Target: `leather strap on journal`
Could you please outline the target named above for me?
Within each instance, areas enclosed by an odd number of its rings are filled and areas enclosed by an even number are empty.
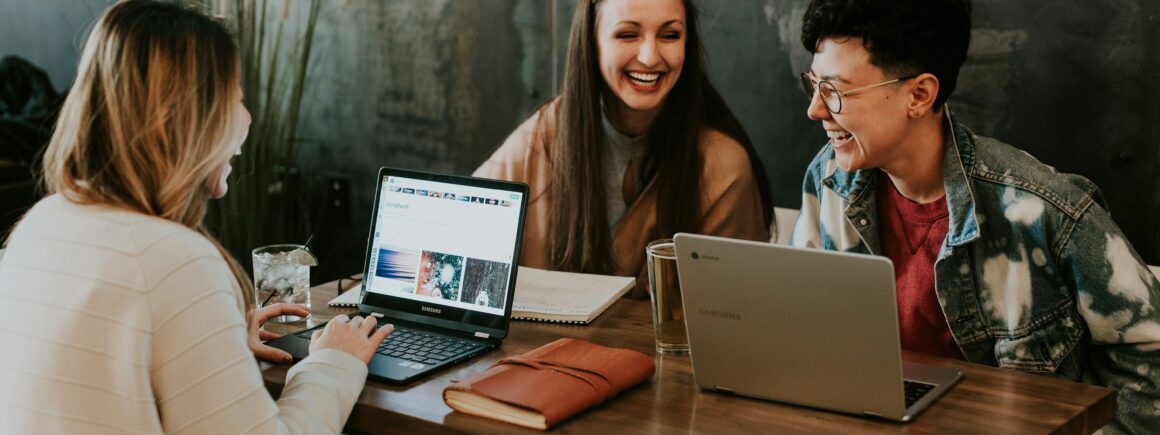
[[[523,355],[515,355],[498,360],[492,367],[504,364],[517,364],[541,370],[553,370],[580,379],[589,385],[602,396],[601,402],[617,394],[611,383],[603,374],[593,371],[578,367],[571,367],[565,364],[545,359],[539,359],[533,358]]]
[[[486,370],[460,382],[454,382],[445,389],[444,396],[446,401],[448,391],[465,392],[542,415],[549,427],[585,409],[611,399],[619,393],[651,377],[656,372],[653,359],[637,351],[600,346],[583,340],[562,338],[525,353],[502,358]],[[476,415],[488,416],[488,412],[475,409]]]

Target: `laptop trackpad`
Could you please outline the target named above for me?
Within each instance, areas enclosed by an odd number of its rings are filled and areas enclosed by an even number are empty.
[[[310,335],[314,330],[308,330],[285,335],[276,339],[269,341],[266,344],[272,347],[283,350],[291,354],[295,361],[299,361],[305,358],[309,355]]]

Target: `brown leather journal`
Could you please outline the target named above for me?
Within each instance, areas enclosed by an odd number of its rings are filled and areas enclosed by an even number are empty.
[[[642,353],[626,349],[605,347],[582,340],[563,338],[521,355],[510,356],[497,361],[493,366],[469,379],[454,383],[445,388],[443,396],[448,406],[460,412],[499,420],[531,428],[545,429],[583,410],[606,401],[622,391],[651,377],[656,370],[652,359]]]

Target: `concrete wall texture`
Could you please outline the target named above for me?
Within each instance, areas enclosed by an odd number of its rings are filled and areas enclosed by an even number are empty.
[[[344,272],[354,272],[361,264],[373,193],[373,178],[379,165],[469,174],[533,110],[556,93],[575,0],[324,0],[300,129],[299,162],[303,180],[322,204],[328,184],[349,179],[349,215],[325,219],[328,246]],[[1138,250],[1150,263],[1160,263],[1160,103],[1159,3],[1149,0],[1058,0],[1036,1],[976,0],[971,51],[950,104],[960,119],[979,133],[1009,142],[1062,171],[1083,174],[1102,187],[1113,215]],[[753,137],[773,186],[776,204],[798,208],[801,178],[806,165],[826,139],[819,127],[805,118],[806,103],[796,75],[809,68],[810,56],[798,41],[801,16],[809,0],[701,0],[699,6],[712,79]],[[46,68],[60,89],[71,80],[78,48],[89,23],[108,0],[0,0],[0,55],[18,54]],[[305,1],[290,6],[302,10]]]

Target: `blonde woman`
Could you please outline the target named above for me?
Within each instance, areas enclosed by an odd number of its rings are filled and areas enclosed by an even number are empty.
[[[248,325],[246,314],[253,312],[250,282],[234,260],[206,233],[201,223],[208,201],[226,194],[230,158],[238,153],[251,119],[242,104],[237,49],[226,27],[193,9],[170,3],[137,0],[116,3],[99,18],[84,48],[76,80],[66,100],[43,164],[44,178],[50,195],[35,205],[13,231],[0,267],[0,339],[8,350],[0,353],[0,433],[336,433],[342,428],[365,382],[367,361],[391,329],[357,317],[336,319],[313,337],[310,356],[291,369],[281,398],[276,404],[267,393],[252,351],[269,352],[258,344],[258,326],[266,317],[293,309],[279,308],[254,313]]]

